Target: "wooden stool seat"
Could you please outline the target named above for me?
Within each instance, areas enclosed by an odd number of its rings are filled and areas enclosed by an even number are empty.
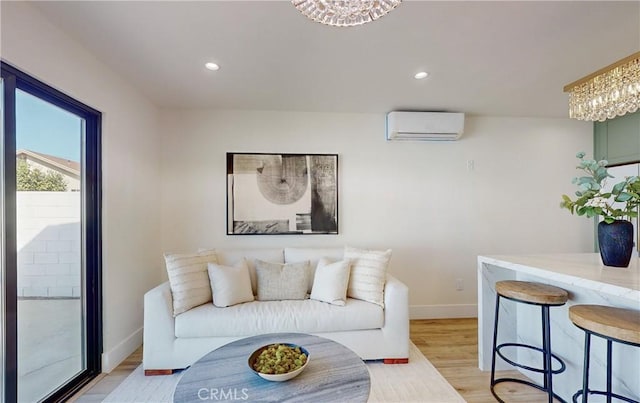
[[[569,316],[572,322],[579,327],[605,337],[614,339],[638,345],[640,345],[640,311],[637,310],[598,305],[574,305],[569,308]]]
[[[495,283],[495,289],[497,293],[503,297],[523,302],[541,305],[549,305],[553,306],[562,305],[566,303],[568,299],[568,295],[567,291],[561,288],[549,285],[539,283],[520,281],[507,280],[501,281]]]

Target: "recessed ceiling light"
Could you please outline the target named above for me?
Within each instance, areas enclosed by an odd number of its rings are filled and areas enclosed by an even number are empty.
[[[417,73],[414,76],[415,79],[422,79],[426,78],[429,74],[429,73],[422,71]]]
[[[215,71],[219,70],[219,68],[220,68],[218,64],[211,62],[209,62],[205,64],[205,67],[210,70]]]

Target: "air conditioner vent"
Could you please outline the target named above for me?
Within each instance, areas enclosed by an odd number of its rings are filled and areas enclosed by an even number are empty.
[[[387,141],[448,141],[457,140],[463,132],[464,126],[464,113],[432,112],[415,112],[394,111],[387,113],[386,130]]]

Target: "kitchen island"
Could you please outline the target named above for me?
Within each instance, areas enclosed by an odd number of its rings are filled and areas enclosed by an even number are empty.
[[[570,254],[478,256],[478,337],[479,369],[486,371],[491,370],[491,358],[495,302],[495,282],[502,280],[532,281],[561,287],[569,292],[569,300],[565,306],[551,308],[551,346],[554,353],[563,359],[567,367],[566,371],[554,376],[554,391],[564,399],[568,401],[582,383],[584,332],[572,324],[568,316],[568,307],[577,304],[596,304],[640,310],[640,259],[634,256],[628,268],[615,268],[602,265],[599,254]],[[498,343],[510,341],[541,346],[541,316],[540,307],[503,300],[500,311],[500,327],[498,335]],[[615,392],[640,401],[640,349],[614,342],[613,353],[613,388]],[[598,337],[592,339],[590,385],[591,389],[603,389],[605,384],[606,342]],[[524,349],[507,352],[519,362],[538,367],[542,364],[541,354]],[[523,374],[537,382],[542,380],[540,375],[522,370]],[[496,369],[514,369],[498,358]]]

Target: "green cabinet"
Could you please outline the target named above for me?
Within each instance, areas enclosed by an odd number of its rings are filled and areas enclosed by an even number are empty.
[[[609,166],[630,164],[640,162],[640,111],[626,115],[602,122],[595,122],[594,127],[594,159],[599,160],[605,159],[609,162]],[[597,225],[598,219],[594,219],[594,230],[597,235]],[[595,239],[595,251],[598,251],[598,241],[596,234]],[[638,247],[638,241],[636,241],[636,247]]]
[[[602,122],[595,122],[594,127],[594,154],[596,160],[606,159],[610,165],[616,165],[640,162],[640,111],[629,114]]]

